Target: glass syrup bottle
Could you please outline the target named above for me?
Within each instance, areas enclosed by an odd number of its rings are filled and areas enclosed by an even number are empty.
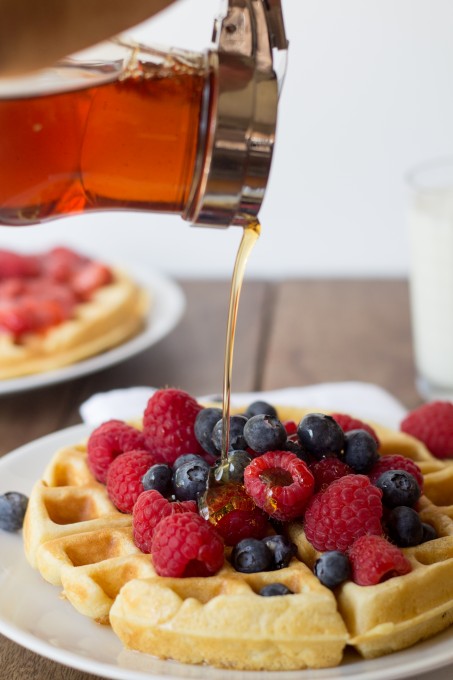
[[[222,226],[243,225],[258,214],[269,175],[276,125],[280,81],[275,63],[277,55],[285,57],[287,46],[280,0],[229,0],[222,15],[215,21],[213,44],[204,54],[173,49],[165,51],[128,43],[120,38],[65,60],[31,78],[5,79],[0,82],[0,166],[4,171],[0,187],[0,225],[28,225],[67,215],[100,210],[140,210],[175,214],[196,225]]]

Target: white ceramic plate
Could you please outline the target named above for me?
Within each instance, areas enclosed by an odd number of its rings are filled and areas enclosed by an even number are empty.
[[[173,329],[180,319],[185,307],[185,297],[180,287],[170,279],[154,271],[146,271],[139,269],[132,263],[124,267],[136,281],[149,291],[152,301],[144,329],[137,335],[119,346],[95,356],[65,367],[48,372],[4,380],[0,380],[0,395],[42,387],[80,377],[103,369],[125,360],[146,349],[159,341]]]
[[[125,650],[110,628],[97,625],[76,612],[69,603],[58,598],[58,588],[47,583],[28,565],[23,554],[21,534],[10,534],[0,531],[0,633],[32,651],[68,666],[103,677],[122,680],[161,680],[169,678],[211,680],[388,680],[409,677],[419,679],[421,674],[430,671],[426,680],[451,680],[453,668],[446,665],[453,663],[453,628],[411,649],[374,660],[364,661],[353,655],[347,657],[341,666],[333,669],[276,673],[235,672],[203,667],[182,665],[173,662],[156,660],[146,655]],[[0,492],[19,491],[28,494],[34,481],[41,476],[45,465],[59,447],[79,441],[89,433],[90,429],[87,425],[79,425],[47,436],[20,448],[0,459]],[[4,677],[8,676],[8,668],[3,668]]]

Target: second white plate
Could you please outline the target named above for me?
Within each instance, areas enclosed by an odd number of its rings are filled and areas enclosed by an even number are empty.
[[[144,328],[139,334],[120,345],[102,353],[62,368],[37,374],[4,380],[0,380],[0,395],[38,388],[77,378],[103,369],[125,360],[135,355],[156,343],[168,334],[178,323],[185,309],[185,297],[183,291],[175,282],[158,272],[141,270],[131,263],[127,268],[133,278],[149,292],[152,302]]]

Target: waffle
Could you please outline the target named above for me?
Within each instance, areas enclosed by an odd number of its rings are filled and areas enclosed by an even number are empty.
[[[145,314],[149,306],[148,296],[124,272],[114,271],[114,280],[109,284],[99,288],[88,302],[81,303],[76,306],[74,317],[51,328],[44,333],[28,333],[17,343],[9,334],[0,334],[0,379],[6,379],[54,370],[100,353],[120,344],[140,331],[143,326]]]
[[[420,442],[408,436],[373,424],[382,443],[382,454],[398,453],[412,458],[424,472],[427,493],[420,501],[422,519],[435,527],[439,538],[416,547],[403,550],[412,564],[412,572],[373,586],[358,586],[348,581],[333,592],[322,586],[311,570],[317,554],[305,538],[302,526],[294,521],[289,527],[289,532],[299,551],[286,569],[249,574],[237,573],[229,563],[227,552],[224,567],[214,576],[206,578],[165,578],[155,574],[149,555],[142,554],[133,543],[130,516],[119,513],[111,504],[102,485],[95,481],[87,468],[85,444],[65,448],[57,453],[32,491],[24,525],[25,552],[32,566],[38,569],[45,579],[61,588],[63,594],[79,612],[101,623],[109,623],[127,648],[182,662],[245,670],[289,670],[335,666],[341,663],[345,649],[353,646],[363,657],[370,658],[405,648],[447,627],[453,619],[453,466],[434,459]],[[274,582],[285,583],[295,594],[282,597],[261,597],[258,593],[263,586]],[[299,421],[309,410],[279,408],[279,418]]]

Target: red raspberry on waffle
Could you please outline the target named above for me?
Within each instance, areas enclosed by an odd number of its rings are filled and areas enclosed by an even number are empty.
[[[140,494],[135,503],[133,509],[133,535],[136,546],[144,553],[150,553],[154,531],[156,527],[163,517],[174,514],[186,512],[197,513],[197,505],[195,501],[170,502],[166,499],[156,490],[148,490]]]
[[[357,584],[363,586],[375,585],[392,577],[409,573],[411,570],[410,562],[398,547],[388,542],[384,537],[375,535],[363,535],[356,540],[349,549],[349,557],[351,568],[352,580]]]
[[[142,432],[120,420],[113,419],[103,423],[92,432],[88,440],[87,446],[88,458],[87,460],[89,469],[98,481],[105,484],[107,477],[107,472],[110,465],[117,456],[126,452],[139,449],[144,451],[145,447],[145,440]]]
[[[453,403],[446,401],[436,401],[423,405],[410,412],[401,423],[401,430],[406,433],[411,435],[422,441],[432,454],[440,459],[453,457]]]
[[[326,457],[310,465],[310,469],[315,479],[315,490],[316,492],[324,490],[334,481],[339,478],[354,473],[352,468],[341,460],[335,457]]]
[[[381,519],[383,511],[381,499],[382,495],[381,490],[373,486],[367,476],[354,474],[342,477],[334,481],[325,491],[317,493],[310,501],[305,512],[304,522],[305,534],[310,543],[319,551],[339,550],[344,551],[360,536],[366,534],[382,535]]]
[[[307,465],[294,454],[284,451],[277,451],[268,452],[254,459],[246,468],[244,474],[244,482],[247,493],[251,496],[257,505],[275,519],[287,521],[300,517],[313,493],[314,487],[314,478]]]
[[[424,480],[422,472],[416,463],[410,459],[400,455],[396,454],[390,455],[382,456],[375,464],[368,474],[369,477],[372,483],[375,483],[382,473],[391,470],[404,470],[414,476],[420,488],[421,492],[423,492]]]
[[[147,448],[158,456],[160,460],[172,465],[179,456],[188,453],[194,453],[204,456],[205,453],[196,439],[194,432],[195,417],[202,408],[193,397],[184,391],[172,388],[157,390],[149,400],[145,410],[143,420],[143,429]]]
[[[180,514],[173,514],[162,518],[155,530],[152,545],[152,553],[153,564],[159,576],[180,577],[209,576],[215,574],[224,564],[224,546],[223,541],[211,524],[198,515],[188,512]]]
[[[333,413],[332,416],[334,419],[340,426],[345,433],[352,430],[361,429],[366,430],[375,440],[379,449],[380,443],[379,439],[373,428],[369,425],[358,419],[346,414],[338,413]]]
[[[118,510],[124,513],[132,513],[133,508],[136,501],[139,496],[144,490],[142,482],[143,476],[152,465],[156,463],[156,459],[153,455],[146,451],[140,450],[134,450],[123,454],[115,459],[111,464],[108,470],[107,477],[107,492],[110,499]]]

